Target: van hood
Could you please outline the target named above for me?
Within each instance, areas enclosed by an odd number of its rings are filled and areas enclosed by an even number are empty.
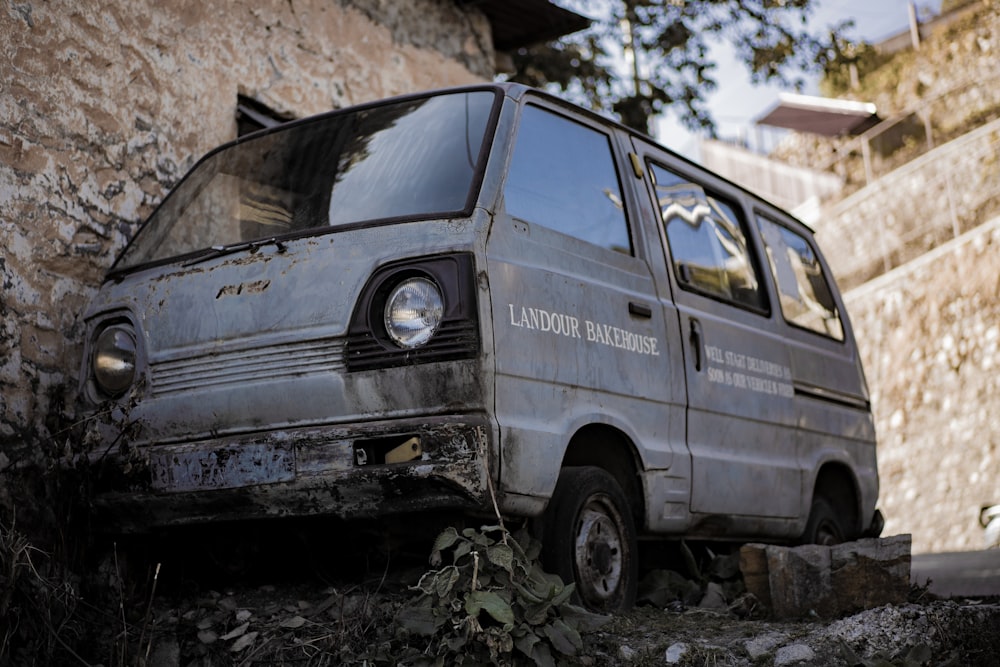
[[[412,222],[352,230],[267,244],[252,249],[139,270],[104,285],[86,313],[90,342],[106,324],[129,322],[135,330],[139,381],[132,393],[140,400],[119,402],[131,404],[129,420],[143,424],[138,441],[166,442],[260,430],[374,418],[382,402],[371,387],[373,373],[346,373],[346,335],[355,306],[371,274],[387,262],[471,247],[474,225],[470,220]],[[95,404],[101,401],[90,380],[89,362],[84,364],[82,393]]]
[[[329,235],[265,246],[183,264],[163,266],[129,275],[126,279],[106,284],[87,312],[88,321],[114,311],[128,310],[135,319],[143,354],[151,365],[196,353],[200,355],[223,351],[229,346],[251,339],[300,334],[303,329],[314,329],[319,335],[342,335],[356,295],[371,265],[371,258],[352,262],[344,239]]]

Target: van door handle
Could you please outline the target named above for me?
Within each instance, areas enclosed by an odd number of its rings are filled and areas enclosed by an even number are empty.
[[[652,314],[652,311],[651,307],[645,304],[630,301],[628,305],[629,313],[635,316],[645,318],[651,318]]]
[[[694,318],[690,318],[690,330],[689,341],[692,351],[693,361],[695,370],[700,372],[702,367],[702,329],[699,321]]]

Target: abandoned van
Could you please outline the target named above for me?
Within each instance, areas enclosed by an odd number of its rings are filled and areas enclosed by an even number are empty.
[[[81,392],[96,417],[92,458],[106,469],[97,503],[120,529],[263,517],[320,515],[360,518],[448,508],[536,520],[547,567],[575,583],[581,602],[599,611],[628,608],[635,596],[637,540],[659,537],[833,543],[879,532],[875,436],[866,384],[844,304],[810,230],[786,213],[618,124],[527,87],[497,83],[396,98],[297,121],[227,144],[204,157],[152,214],[115,262],[86,313],[87,336]]]

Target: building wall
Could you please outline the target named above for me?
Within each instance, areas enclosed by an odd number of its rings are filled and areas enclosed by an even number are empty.
[[[871,388],[879,442],[880,504],[887,520],[885,534],[912,533],[914,552],[940,552],[983,548],[984,532],[978,521],[980,506],[1000,503],[1000,304],[1000,274],[997,269],[1000,252],[1000,217],[845,295]]]
[[[273,0],[269,1],[117,0],[95,3],[66,0],[25,0],[0,6],[0,365],[0,470],[35,453],[39,443],[61,444],[66,424],[71,421],[80,357],[82,324],[78,316],[119,249],[169,188],[207,149],[236,137],[235,111],[238,93],[249,96],[283,112],[301,116],[400,93],[479,81],[492,77],[493,55],[489,24],[481,13],[450,0]]]
[[[828,200],[839,194],[842,188],[842,179],[833,173],[813,170],[772,160],[767,157],[755,154],[739,146],[735,146],[716,140],[705,140],[700,143],[701,162],[704,166],[743,186],[779,206],[791,211],[813,200]],[[803,220],[809,224],[813,221]]]

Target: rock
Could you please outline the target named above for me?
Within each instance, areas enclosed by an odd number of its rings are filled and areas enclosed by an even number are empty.
[[[815,657],[815,653],[812,648],[804,644],[793,644],[780,648],[776,653],[774,659],[774,667],[780,667],[786,665],[792,665],[806,661],[810,661]]]
[[[728,604],[722,587],[719,583],[711,582],[707,584],[705,593],[698,605],[699,608],[708,609],[724,610],[728,608]]]
[[[676,664],[680,662],[687,653],[689,646],[685,643],[680,642],[671,645],[666,649],[665,659],[668,664]]]
[[[870,538],[834,546],[807,545],[795,547],[755,544],[744,545],[740,553],[740,564],[747,590],[769,607],[776,618],[797,618],[814,615],[824,618],[833,618],[844,614],[888,604],[899,604],[905,602],[909,589],[911,540],[909,534],[885,538]]]
[[[784,643],[789,638],[785,633],[773,632],[752,639],[745,642],[744,647],[750,658],[754,660],[769,653],[776,647]]]
[[[822,617],[830,617],[836,614],[834,595],[831,580],[831,557],[830,548],[817,545],[806,545],[794,548],[768,547],[767,553],[770,593],[773,614],[781,618],[796,618],[806,616],[813,612]]]
[[[748,594],[752,595],[765,607],[770,609],[772,605],[770,593],[769,572],[767,562],[766,544],[747,544],[742,547],[739,553],[739,565]]]
[[[909,534],[882,539],[865,539],[834,546],[831,550],[831,582],[836,601],[837,614],[850,613],[873,608],[887,604],[903,604],[906,600],[910,589],[911,541]]]

